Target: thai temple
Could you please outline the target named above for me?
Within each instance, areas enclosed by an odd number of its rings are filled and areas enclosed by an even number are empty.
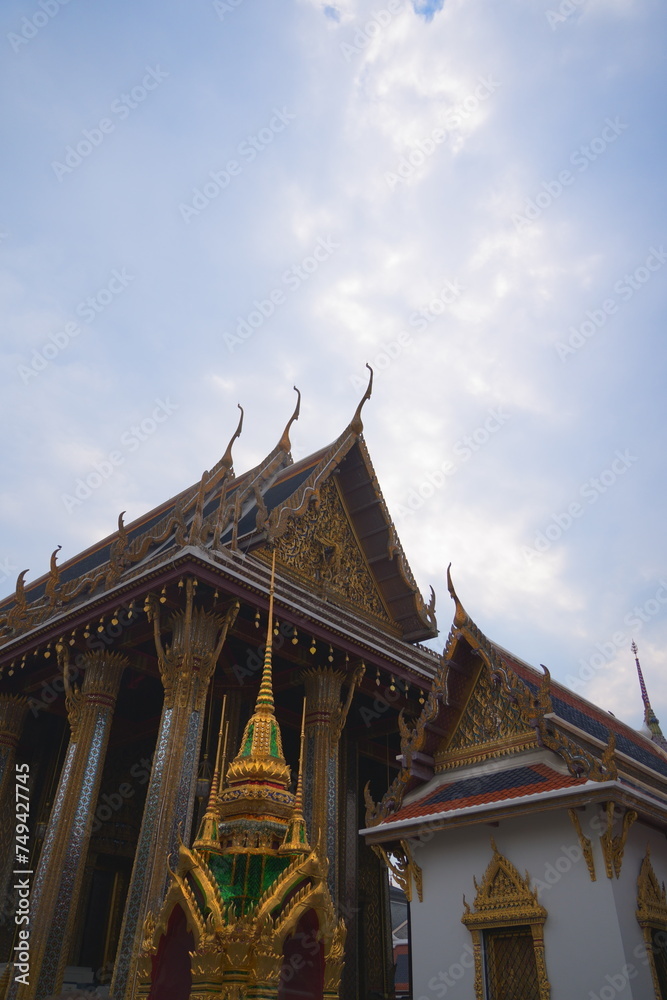
[[[495,644],[472,620],[444,566],[454,621],[439,646],[434,592],[426,601],[418,590],[377,480],[363,434],[362,410],[372,391],[372,375],[350,423],[333,443],[295,463],[289,441],[301,397],[276,446],[256,468],[236,476],[232,455],[244,414],[221,459],[192,486],[131,524],[120,513],[116,531],[76,557],[60,562],[58,545],[45,575],[32,581],[21,571],[13,595],[0,603],[0,998],[7,1000],[93,995],[123,1000],[436,1000],[667,1000],[667,748],[634,650],[646,725],[640,733]]]

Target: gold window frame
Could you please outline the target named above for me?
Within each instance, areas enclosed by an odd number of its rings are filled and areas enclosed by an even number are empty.
[[[528,871],[524,879],[513,864],[499,852],[495,843],[492,839],[493,856],[479,885],[474,877],[476,895],[472,909],[463,896],[465,912],[461,919],[472,935],[475,970],[475,1000],[485,1000],[485,992],[482,942],[484,930],[528,926],[531,930],[536,966],[540,1000],[549,1000],[551,992],[546,970],[543,929],[548,912],[539,904],[536,891],[531,890]]]
[[[661,931],[667,935],[667,897],[664,883],[660,883],[653,868],[650,857],[650,849],[647,845],[647,852],[642,862],[637,884],[637,908],[636,915],[643,932],[646,951],[651,972],[656,1000],[662,1000],[663,996],[661,992],[655,960],[652,936],[652,931]]]

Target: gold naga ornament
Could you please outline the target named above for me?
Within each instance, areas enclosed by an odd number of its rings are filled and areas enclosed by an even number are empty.
[[[288,791],[292,773],[283,756],[281,732],[275,714],[272,680],[272,654],[275,554],[274,550],[269,601],[269,618],[261,684],[253,713],[246,726],[238,753],[225,772],[227,733],[223,705],[216,760],[207,809],[191,849],[181,842],[176,870],[172,872],[166,898],[158,914],[147,914],[140,960],[138,996],[156,1000],[202,1000],[214,997],[232,1000],[285,1000],[296,995],[314,1000],[339,997],[346,931],[344,921],[337,918],[327,883],[328,862],[320,845],[310,847],[303,810],[305,699],[301,729],[301,749],[296,793]]]

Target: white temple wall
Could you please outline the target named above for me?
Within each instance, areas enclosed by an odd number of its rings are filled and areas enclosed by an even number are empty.
[[[653,989],[649,961],[647,957],[642,930],[636,918],[637,900],[637,883],[642,862],[646,854],[647,846],[650,846],[652,864],[659,881],[667,880],[667,846],[664,835],[638,820],[630,829],[626,844],[620,878],[611,880],[612,889],[619,922],[628,957],[628,961],[637,974],[633,976],[633,987],[637,997],[653,998]]]
[[[480,882],[492,858],[491,837],[495,839],[498,849],[525,875],[526,868],[548,914],[544,929],[546,964],[553,1000],[652,1000],[653,994],[650,971],[641,951],[643,937],[635,915],[638,872],[649,837],[654,866],[659,878],[667,878],[667,850],[663,836],[637,824],[631,829],[621,879],[608,880],[598,836],[604,828],[600,806],[590,806],[578,811],[583,832],[592,839],[597,879],[592,883],[567,809],[500,821],[498,826],[486,824],[432,833],[426,827],[421,840],[412,841],[415,860],[423,869],[424,903],[411,902],[414,1000],[474,1000],[474,968],[472,956],[472,937],[460,919],[464,911],[462,895],[472,907],[475,896],[473,876]]]

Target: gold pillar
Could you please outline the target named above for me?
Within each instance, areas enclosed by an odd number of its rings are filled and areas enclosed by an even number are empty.
[[[341,716],[340,690],[345,676],[341,671],[328,668],[306,670],[302,675],[305,683],[307,711],[306,716],[306,741],[304,791],[304,801],[306,805],[306,820],[311,843],[320,846],[322,853],[328,857],[329,865],[328,884],[333,900],[337,901],[338,809],[338,750]]]
[[[66,680],[66,700],[71,736],[30,897],[30,959],[29,984],[19,982],[12,976],[5,1000],[41,998],[60,991],[70,945],[84,873],[93,815],[99,791],[115,702],[122,673],[128,661],[123,656],[105,652],[86,653],[86,669],[82,688],[70,688]],[[60,648],[61,664],[66,679],[68,665]]]
[[[385,999],[394,997],[393,958],[388,870],[367,845],[361,842],[359,850],[359,889],[361,944],[361,986],[359,996],[373,995]]]
[[[340,826],[341,830],[341,860],[339,878],[339,913],[345,920],[347,931],[341,993],[348,1000],[355,1000],[362,995],[360,985],[360,971],[359,934],[360,917],[358,904],[359,890],[359,830],[363,825],[359,813],[359,777],[358,752],[356,743],[348,732],[341,744],[341,767],[342,785]]]
[[[8,695],[0,695],[0,920],[8,919],[10,905],[13,914],[14,908],[11,904],[12,895],[8,895],[12,871],[14,867],[14,852],[12,841],[15,813],[15,788],[16,780],[15,763],[16,751],[28,706],[27,698]]]
[[[111,991],[114,1000],[131,1000],[135,995],[135,982],[144,921],[149,911],[158,912],[165,894],[170,863],[175,859],[179,835],[188,839],[192,816],[204,714],[208,687],[228,632],[238,614],[239,602],[232,603],[225,617],[194,607],[195,581],[190,577],[185,582],[186,609],[171,616],[171,645],[163,646],[161,636],[160,607],[156,601],[148,601],[147,612],[154,628],[154,637],[164,692],[164,701],[158,736],[116,958]]]

